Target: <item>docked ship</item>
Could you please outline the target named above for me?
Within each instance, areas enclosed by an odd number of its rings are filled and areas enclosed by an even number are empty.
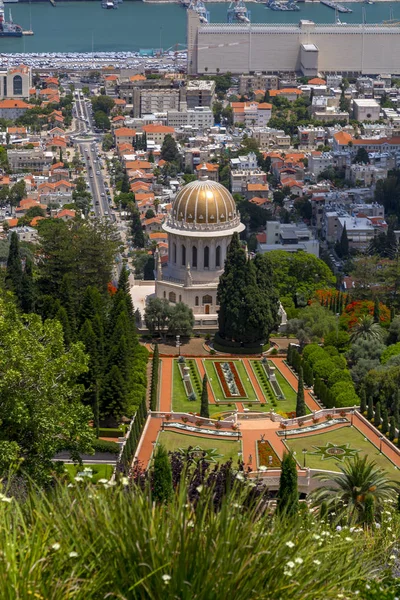
[[[269,8],[274,11],[299,11],[300,9],[295,0],[290,0],[286,2],[282,2],[275,0],[268,0],[265,4],[267,8]]]
[[[23,33],[22,27],[18,25],[13,23],[12,17],[11,10],[10,11],[9,21],[5,21],[4,9],[4,5],[3,0],[0,0],[0,37],[22,37]]]
[[[328,0],[320,0],[320,3],[326,6],[335,10],[340,13],[351,13],[354,11],[353,10],[338,3]]]
[[[250,13],[247,9],[245,5],[243,0],[233,0],[229,6],[228,11],[228,23],[236,22],[250,24]]]

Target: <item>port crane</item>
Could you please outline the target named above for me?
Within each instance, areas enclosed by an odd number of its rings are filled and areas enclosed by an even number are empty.
[[[241,23],[250,24],[250,20],[251,14],[247,9],[244,0],[232,0],[227,11],[228,23],[232,23],[237,22]]]
[[[196,11],[199,16],[200,22],[205,24],[210,22],[210,15],[205,6],[204,2],[201,0],[191,0],[188,9],[191,10]]]

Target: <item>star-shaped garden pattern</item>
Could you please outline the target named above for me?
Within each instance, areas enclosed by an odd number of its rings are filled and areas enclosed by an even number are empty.
[[[326,460],[333,459],[337,461],[343,462],[345,459],[352,458],[360,451],[350,447],[349,443],[345,444],[337,445],[331,442],[327,442],[325,446],[312,446],[315,448],[315,452],[310,452],[311,455],[319,455],[321,458],[321,460]]]
[[[197,461],[202,460],[207,461],[211,463],[216,463],[218,458],[222,458],[223,455],[219,454],[216,448],[212,448],[207,450],[202,448],[199,446],[195,446],[190,448],[190,454],[193,459]],[[179,448],[179,452],[183,455],[187,455],[188,449],[183,448]]]

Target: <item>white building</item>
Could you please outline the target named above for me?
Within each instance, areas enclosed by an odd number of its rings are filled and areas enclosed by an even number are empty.
[[[257,244],[259,252],[263,253],[275,250],[284,250],[290,252],[294,252],[302,250],[319,258],[319,242],[314,237],[310,229],[304,223],[294,224],[283,224],[278,221],[267,221],[266,228],[266,242]]]
[[[380,117],[380,106],[376,100],[372,99],[354,99],[353,102],[353,108],[354,118],[358,121],[378,121]]]
[[[32,83],[31,68],[24,65],[16,67],[11,67],[8,69],[0,69],[0,99],[10,99],[14,98],[19,99],[23,98],[28,99],[30,95],[30,90],[32,87]]]
[[[251,151],[248,155],[240,156],[236,158],[231,159],[230,163],[232,169],[238,170],[251,169],[255,170],[258,169],[258,163],[256,154]]]
[[[171,303],[184,302],[193,310],[196,326],[217,327],[217,288],[223,269],[227,251],[233,233],[243,231],[245,227],[241,222],[233,197],[225,187],[218,183],[203,178],[187,185],[177,194],[169,218],[162,226],[168,235],[168,266],[162,269],[161,258],[157,258],[156,297],[166,299]]]
[[[191,128],[202,130],[211,128],[214,124],[214,116],[212,110],[207,107],[195,107],[197,108],[180,111],[176,110],[167,112],[167,125],[175,128],[188,127],[193,127]]]

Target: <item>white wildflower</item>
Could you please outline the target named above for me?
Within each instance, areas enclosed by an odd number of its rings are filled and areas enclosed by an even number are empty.
[[[74,551],[71,551],[69,554],[70,559],[71,558],[75,558],[78,557],[78,553]]]
[[[313,563],[318,566],[321,565],[321,561],[318,560],[318,559],[314,559],[316,560],[313,560]]]
[[[83,480],[83,478],[79,476],[77,476],[73,479],[75,479],[75,482],[82,482]]]
[[[189,520],[187,523],[187,526],[193,528],[194,528],[195,525],[193,520]]]
[[[382,526],[378,523],[375,523],[375,528],[380,529],[381,527]]]
[[[163,574],[165,575],[162,575],[162,580],[164,581],[165,585],[168,585],[171,579],[171,576],[167,574]]]
[[[390,558],[390,560],[396,560],[396,556],[394,555],[392,555],[388,558]]]
[[[121,480],[122,485],[124,486],[128,486],[129,484],[129,478],[125,477],[122,477]]]
[[[335,528],[337,529],[335,530],[340,532],[342,529],[343,528],[339,525]]]
[[[244,481],[245,478],[244,477],[242,473],[238,473],[236,476],[236,480],[237,479],[240,481]]]
[[[108,483],[108,480],[103,478],[101,479],[100,480],[99,478],[98,483],[104,484]]]
[[[289,561],[286,565],[289,569],[293,569],[295,567],[295,563],[293,561]]]
[[[354,540],[350,537],[347,537],[346,536],[345,541],[351,542]]]
[[[117,484],[116,480],[110,480],[107,482],[109,487],[118,485]]]
[[[300,564],[302,564],[304,562],[302,558],[301,557],[297,557],[296,559],[295,557],[295,563]]]
[[[51,547],[54,551],[58,551],[60,548],[61,547],[60,543],[54,543]]]
[[[12,497],[7,497],[6,495],[2,494],[0,494],[0,500],[3,502],[10,503],[12,501]]]
[[[292,548],[296,545],[291,541],[288,541],[287,543],[286,541],[286,545],[290,548]]]
[[[198,485],[196,489],[198,493],[201,493],[203,489],[203,485]]]
[[[319,540],[321,536],[317,534],[313,534],[313,536],[312,536],[314,540]]]
[[[74,488],[74,485],[71,483],[69,483],[67,487],[70,488]]]

